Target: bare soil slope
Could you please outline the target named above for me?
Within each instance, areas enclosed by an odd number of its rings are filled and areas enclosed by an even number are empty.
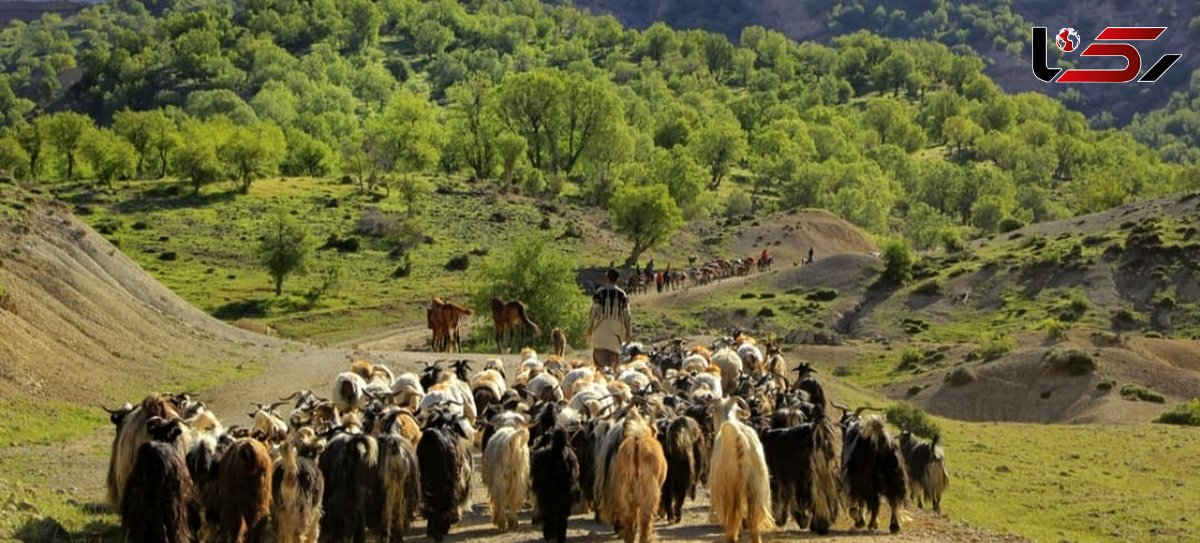
[[[275,340],[223,324],[182,301],[86,225],[75,219],[62,205],[0,185],[11,219],[0,222],[0,278],[7,292],[0,313],[0,396],[63,400],[78,403],[108,402],[114,392],[144,390],[205,364],[233,364],[256,355],[262,347],[279,347]]]

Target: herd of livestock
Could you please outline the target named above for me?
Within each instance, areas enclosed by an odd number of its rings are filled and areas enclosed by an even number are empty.
[[[250,427],[225,426],[201,402],[186,394],[157,394],[109,412],[116,429],[108,475],[109,501],[121,516],[125,536],[133,542],[364,541],[370,531],[384,541],[401,540],[418,515],[426,520],[426,536],[440,542],[471,507],[472,474],[478,469],[487,492],[492,522],[501,532],[517,529],[518,512],[530,506],[546,540],[563,543],[572,513],[588,514],[613,527],[627,543],[652,541],[656,517],[678,524],[685,500],[695,500],[698,487],[706,485],[711,505],[709,521],[722,527],[726,541],[737,541],[743,529],[757,543],[762,532],[794,519],[799,528],[826,534],[841,514],[850,514],[856,526],[875,529],[882,501],[891,507],[890,531],[900,530],[898,512],[908,499],[938,508],[949,479],[941,447],[904,433],[894,438],[880,418],[830,403],[811,366],[802,362],[791,374],[777,346],[767,345],[766,352],[751,338],[742,335],[686,350],[681,339],[650,352],[631,343],[616,368],[603,368],[525,350],[515,368],[493,359],[475,373],[467,361],[429,363],[421,372],[395,374],[386,367],[358,360],[334,379],[328,398],[307,390],[255,408]]]
[[[702,285],[721,279],[747,275],[754,270],[760,272],[771,271],[774,258],[767,254],[765,257],[725,258],[717,258],[702,263],[697,256],[689,257],[689,268],[672,270],[669,265],[664,270],[655,270],[650,266],[633,274],[626,283],[626,288],[629,294],[644,294],[654,288],[659,292],[683,289],[688,285]]]

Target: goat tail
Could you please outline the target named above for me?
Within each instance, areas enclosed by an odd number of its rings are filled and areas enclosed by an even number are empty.
[[[939,496],[944,490],[950,486],[950,477],[948,469],[940,450],[935,449],[936,452],[933,460],[928,467],[924,475],[925,479],[924,484],[925,488],[929,491]]]
[[[360,434],[351,438],[351,445],[358,454],[367,468],[371,469],[375,469],[378,463],[379,454],[378,447],[376,440],[364,434]]]
[[[814,526],[822,525],[826,528],[835,523],[839,514],[840,504],[839,478],[841,470],[839,463],[842,454],[836,449],[839,441],[832,424],[828,418],[821,417],[814,422],[813,439],[814,447],[809,459],[810,465],[810,492],[813,509],[812,520]]]

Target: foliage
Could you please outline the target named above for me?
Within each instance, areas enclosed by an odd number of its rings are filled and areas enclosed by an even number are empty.
[[[933,439],[941,433],[940,428],[923,410],[905,402],[891,404],[886,411],[886,415],[888,422],[896,426],[902,430],[911,432],[917,436],[928,439]]]
[[[633,244],[627,263],[635,263],[643,252],[669,238],[683,223],[681,212],[672,198],[666,186],[657,184],[638,187],[627,185],[619,187],[611,202],[611,217],[614,230],[631,240]]]
[[[959,367],[946,374],[945,373],[944,382],[950,386],[963,386],[975,381],[977,376],[967,368],[963,367]]]
[[[1154,403],[1165,403],[1165,397],[1161,394],[1157,392],[1136,384],[1131,383],[1125,385],[1120,389],[1120,393],[1123,398],[1127,400],[1135,401],[1139,400]]]
[[[93,125],[93,121],[87,116],[70,111],[51,114],[38,119],[39,128],[44,135],[48,144],[59,153],[61,158],[65,163],[65,170],[64,174],[67,179],[73,179],[75,175],[75,168],[79,144],[84,135]]]
[[[79,145],[79,153],[90,166],[97,180],[111,188],[114,180],[131,178],[137,172],[138,153],[134,146],[125,139],[106,129],[90,129],[81,138]]]
[[[583,341],[587,301],[575,280],[575,271],[569,262],[559,257],[549,240],[537,237],[528,237],[518,241],[511,250],[503,254],[495,254],[484,260],[473,283],[476,287],[473,293],[474,306],[484,315],[490,315],[491,301],[495,296],[508,300],[516,299],[526,303],[530,317],[546,331],[556,327],[564,329],[572,343]]]
[[[1016,341],[1012,336],[1001,332],[996,332],[981,339],[979,346],[971,353],[972,358],[986,362],[990,362],[999,359],[1016,349]]]
[[[1065,373],[1070,376],[1075,377],[1091,374],[1096,371],[1098,366],[1091,355],[1083,351],[1076,349],[1060,349],[1048,352],[1046,356],[1046,360],[1051,369]]]
[[[1164,413],[1154,420],[1158,423],[1191,426],[1200,426],[1200,398],[1195,398],[1190,401],[1180,405],[1171,411]]]
[[[183,124],[178,144],[171,149],[169,161],[174,172],[188,180],[197,195],[203,186],[221,179],[225,174],[226,165],[218,156],[218,148],[222,147],[229,136],[229,122],[224,117],[208,121],[188,120]]]
[[[1057,342],[1066,340],[1070,325],[1056,318],[1052,317],[1044,320],[1043,327],[1046,332],[1048,340]]]
[[[881,278],[884,282],[894,285],[902,285],[911,279],[914,262],[914,256],[906,241],[900,240],[893,240],[886,244],[882,255],[884,266]]]
[[[17,138],[10,136],[4,136],[0,138],[0,170],[9,174],[18,179],[27,179],[30,175],[30,171],[29,167],[30,157],[29,153],[23,148]]]
[[[275,296],[281,296],[284,281],[289,275],[306,273],[312,246],[307,230],[294,219],[281,211],[268,218],[258,253],[259,261],[274,281]]]
[[[251,185],[254,180],[276,173],[280,165],[286,157],[287,145],[283,132],[280,128],[269,122],[260,122],[250,126],[234,126],[223,143],[217,149],[218,156],[227,166],[231,174],[238,179],[240,192],[244,194],[248,192]]]

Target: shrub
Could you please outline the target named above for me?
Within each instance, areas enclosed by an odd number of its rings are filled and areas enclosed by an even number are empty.
[[[962,386],[975,381],[976,377],[969,369],[961,367],[945,375],[944,382],[951,386]]]
[[[821,288],[806,294],[806,300],[816,302],[826,302],[831,301],[837,298],[838,294],[837,290],[830,288]]]
[[[930,280],[923,283],[914,289],[914,294],[929,296],[935,296],[940,295],[942,290],[941,285],[937,280]]]
[[[511,250],[494,254],[483,262],[472,284],[476,285],[473,295],[474,306],[485,314],[490,314],[491,298],[498,297],[508,300],[517,299],[526,302],[530,317],[546,331],[556,327],[564,329],[573,344],[583,344],[588,300],[575,280],[575,270],[569,261],[560,257],[546,237],[532,236],[518,240]],[[547,339],[548,333],[541,336]]]
[[[735,188],[726,199],[724,213],[725,218],[739,217],[750,213],[752,207],[752,203],[750,195],[740,188]]]
[[[899,363],[896,368],[897,371],[907,371],[915,368],[924,360],[924,355],[920,349],[910,345],[905,347],[901,354]]]
[[[836,366],[833,371],[833,375],[836,377],[848,377],[852,375],[851,369],[847,366]]]
[[[911,398],[915,396],[925,389],[920,385],[912,385],[907,390],[907,398]]]
[[[1109,391],[1115,388],[1116,382],[1117,381],[1109,379],[1110,380],[1104,380],[1096,384],[1096,389],[1100,391]]]
[[[775,316],[775,313],[773,309],[769,307],[763,307],[757,312],[757,316],[760,317],[770,318]]]
[[[1056,350],[1048,352],[1046,356],[1046,360],[1052,370],[1066,373],[1070,376],[1076,377],[1086,375],[1094,372],[1097,368],[1097,364],[1090,354],[1078,349],[1067,349],[1065,350]]]
[[[1153,421],[1159,423],[1192,426],[1200,426],[1200,396],[1186,403],[1176,407],[1174,410],[1164,413]]]
[[[758,297],[759,296],[755,293],[751,292],[746,292],[748,293],[742,293],[739,297],[739,299],[753,299]]]
[[[887,407],[886,416],[888,421],[902,430],[911,432],[915,435],[930,439],[940,435],[940,429],[923,410],[907,403],[898,403]]]
[[[310,307],[314,305],[322,298],[330,294],[336,293],[341,288],[342,268],[338,265],[334,264],[325,267],[320,270],[318,284],[308,290],[303,296],[305,300]]]
[[[1021,220],[1011,217],[1006,217],[999,222],[998,227],[999,232],[1004,233],[1012,232],[1025,226],[1025,225]]]
[[[1057,342],[1065,340],[1070,326],[1056,318],[1051,317],[1045,320],[1043,326],[1047,335],[1047,339]]]
[[[914,258],[908,243],[902,240],[895,240],[888,243],[885,247],[883,254],[884,268],[881,280],[893,285],[901,285],[911,279],[914,263]]]
[[[942,246],[947,253],[957,253],[963,251],[965,248],[961,235],[957,229],[947,228],[941,232],[941,242]]]
[[[468,269],[470,265],[470,257],[466,254],[462,254],[450,258],[448,262],[444,266],[445,271],[464,271]]]
[[[1134,401],[1138,400],[1155,403],[1165,403],[1165,397],[1159,393],[1136,384],[1127,384],[1121,388],[1120,393],[1123,398],[1129,400]]]
[[[1014,350],[1016,346],[1016,342],[1010,335],[1002,333],[995,333],[986,339],[973,353],[977,359],[987,362],[996,360],[1008,354]]]

